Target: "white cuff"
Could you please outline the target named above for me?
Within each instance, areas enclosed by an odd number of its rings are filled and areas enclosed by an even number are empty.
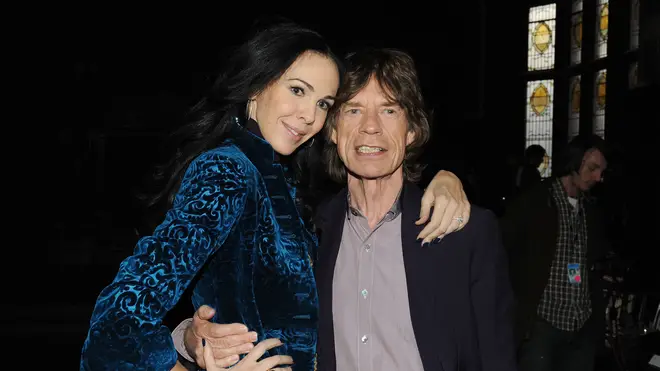
[[[188,327],[192,325],[193,318],[188,318],[181,322],[172,332],[171,336],[176,350],[180,354],[186,359],[191,362],[196,363],[196,362],[188,353],[185,346],[185,331]]]

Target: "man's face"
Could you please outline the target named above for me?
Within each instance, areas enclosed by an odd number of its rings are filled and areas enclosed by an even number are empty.
[[[344,104],[340,108],[338,119],[335,127],[332,131],[332,140],[337,146],[338,154],[349,172],[363,179],[373,179],[382,178],[397,173],[402,174],[402,165],[405,155],[406,146],[414,141],[414,133],[408,130],[408,123],[407,116],[402,107],[389,99],[389,95],[384,92],[378,82],[372,77],[368,83],[355,97]]]
[[[607,162],[602,152],[596,149],[592,149],[587,151],[583,157],[581,166],[578,173],[573,175],[574,183],[579,190],[584,192],[589,190],[603,180],[603,173],[607,167]]]

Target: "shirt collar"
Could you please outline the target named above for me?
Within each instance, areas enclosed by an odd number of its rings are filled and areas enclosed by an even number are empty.
[[[394,219],[401,214],[402,204],[402,192],[403,186],[400,190],[394,203],[390,209],[385,215],[383,219],[385,221],[390,221]],[[347,192],[347,208],[348,212],[347,215],[350,220],[351,215],[356,216],[360,216],[364,217],[360,210],[351,206],[351,197],[350,192]]]
[[[564,187],[562,183],[560,178],[555,178],[554,182],[553,183],[553,190],[557,196],[564,200],[568,203],[569,197],[569,196]],[[578,200],[578,204],[580,204],[585,200],[585,196],[584,193],[580,192],[577,197],[574,198]]]

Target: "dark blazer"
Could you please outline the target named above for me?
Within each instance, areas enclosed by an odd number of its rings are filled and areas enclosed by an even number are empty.
[[[555,255],[559,224],[558,211],[552,193],[553,178],[540,183],[520,196],[509,205],[501,221],[504,245],[508,253],[511,282],[516,298],[515,323],[515,335],[517,343],[522,341],[530,330],[536,318],[537,307],[549,278],[551,265]],[[609,243],[604,233],[602,212],[594,202],[587,201],[585,205],[587,220],[587,262],[594,320],[600,322],[604,321],[604,303],[602,293],[601,279],[598,275],[594,264],[604,258],[609,250]]]
[[[500,241],[499,228],[494,214],[473,205],[469,222],[463,230],[448,235],[439,244],[423,247],[415,240],[422,227],[414,224],[419,215],[422,193],[418,187],[411,183],[405,183],[402,196],[402,233],[403,255],[407,281],[408,298],[414,333],[425,370],[515,370],[515,355],[510,314],[513,303],[513,297],[508,278],[505,253]],[[318,370],[336,370],[333,328],[332,299],[333,274],[340,244],[347,207],[347,188],[319,208],[317,223],[321,236],[316,273],[320,307],[319,317]]]

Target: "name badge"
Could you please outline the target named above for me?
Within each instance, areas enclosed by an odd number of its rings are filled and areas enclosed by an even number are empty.
[[[576,263],[569,263],[568,265],[567,263],[567,267],[569,282],[572,284],[580,284],[581,282],[580,265]]]

